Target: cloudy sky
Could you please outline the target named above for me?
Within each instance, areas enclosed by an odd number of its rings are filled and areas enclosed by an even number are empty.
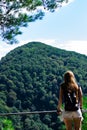
[[[43,19],[44,20],[39,20],[35,22],[31,23],[29,23],[29,27],[24,29],[23,27],[22,29],[23,33],[22,35],[17,37],[19,41],[19,44],[15,45],[9,45],[5,43],[3,43],[0,39],[0,58],[4,56],[10,51],[18,46],[20,46],[27,43],[31,41],[38,41],[43,42],[49,45],[57,47],[63,49],[78,52],[78,53],[87,55],[87,0],[81,1],[83,0],[68,0],[71,2],[67,5],[65,5],[54,13],[46,13]]]

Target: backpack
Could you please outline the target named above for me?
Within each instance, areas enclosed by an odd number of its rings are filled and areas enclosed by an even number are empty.
[[[65,110],[68,111],[75,111],[79,109],[79,105],[77,101],[76,100],[76,95],[75,91],[71,91],[66,89],[64,89],[64,96]]]

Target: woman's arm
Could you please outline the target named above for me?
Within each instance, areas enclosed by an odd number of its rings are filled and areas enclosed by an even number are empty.
[[[82,110],[83,102],[83,95],[81,87],[80,86],[78,91],[79,101],[80,107]]]
[[[63,95],[63,91],[61,87],[60,86],[59,97],[57,109],[57,112],[61,112],[61,108]]]

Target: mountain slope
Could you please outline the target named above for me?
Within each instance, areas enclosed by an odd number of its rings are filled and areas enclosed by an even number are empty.
[[[6,55],[0,62],[0,102],[1,106],[0,108],[0,112],[7,112],[28,111],[50,110],[56,109],[57,104],[58,100],[58,96],[59,86],[63,79],[63,75],[66,70],[72,70],[75,74],[78,83],[79,81],[83,89],[84,93],[87,93],[87,82],[86,84],[87,76],[87,57],[83,55],[73,52],[63,50],[49,46],[39,42],[32,42],[20,47],[19,47],[15,49]],[[61,128],[63,126],[59,127],[60,120],[58,123],[57,115],[38,115],[36,116],[32,116],[28,117],[28,116],[16,118],[16,117],[10,119],[14,120],[15,129],[18,130],[29,130],[34,130],[32,129],[37,130],[36,126],[38,126],[38,130],[43,130],[43,127],[40,127],[44,125],[45,130],[51,130],[56,128],[57,127]],[[32,121],[34,122],[32,125]],[[29,125],[29,121],[31,125]]]

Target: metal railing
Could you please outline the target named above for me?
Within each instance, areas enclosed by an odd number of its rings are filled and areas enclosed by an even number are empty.
[[[33,114],[44,114],[42,113],[46,114],[49,113],[47,114],[53,113],[57,113],[57,110],[52,110],[48,111],[37,111],[25,112],[12,113],[0,113],[0,116],[5,116],[16,115],[20,115]],[[82,113],[87,113],[87,110],[84,110],[83,108]]]

